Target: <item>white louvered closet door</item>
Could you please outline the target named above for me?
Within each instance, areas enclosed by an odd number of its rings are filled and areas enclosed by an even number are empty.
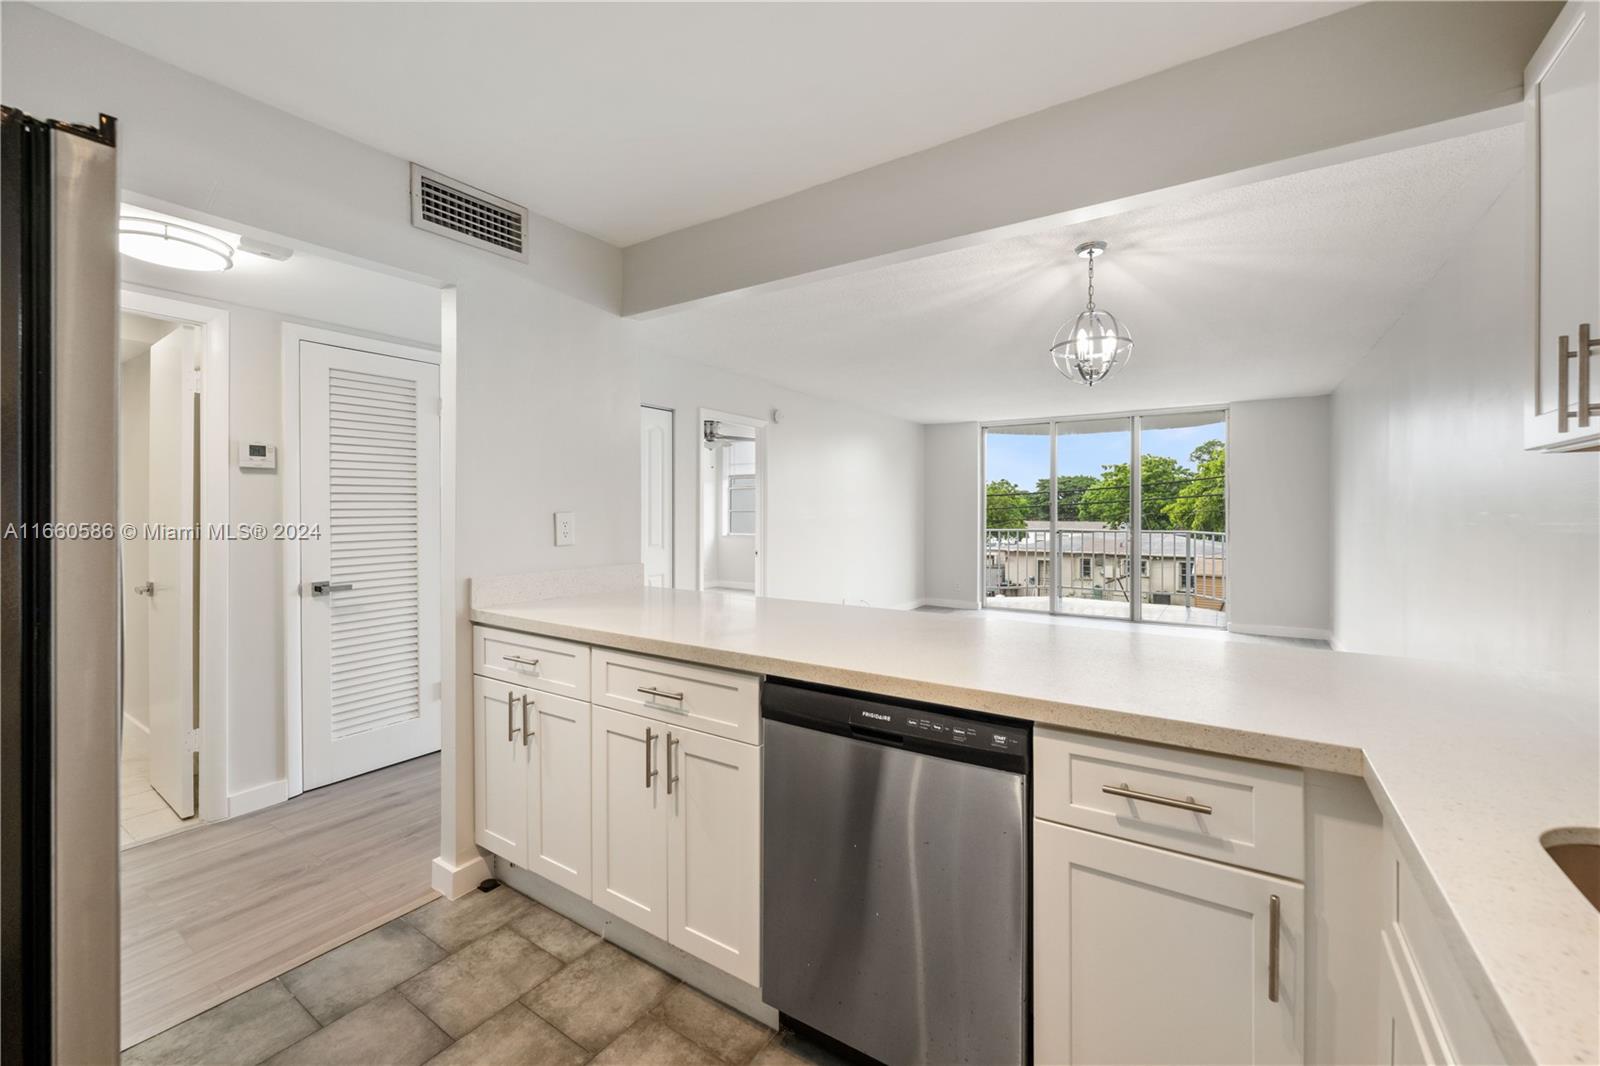
[[[439,451],[439,378],[436,364],[305,341],[300,346],[300,468],[301,522],[319,526],[321,535],[301,542],[302,730],[304,788],[313,788],[430,752],[440,748]]]

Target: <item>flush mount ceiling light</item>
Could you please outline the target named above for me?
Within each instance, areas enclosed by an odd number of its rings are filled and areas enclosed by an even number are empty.
[[[1113,370],[1129,361],[1133,348],[1132,337],[1111,313],[1096,308],[1094,300],[1094,261],[1108,249],[1104,241],[1089,241],[1076,246],[1076,255],[1089,260],[1087,307],[1072,321],[1060,327],[1050,350],[1056,368],[1066,377],[1091,387],[1109,375]]]
[[[221,238],[184,225],[151,218],[124,216],[119,219],[119,249],[122,254],[161,266],[194,271],[220,271],[232,269],[234,248]]]

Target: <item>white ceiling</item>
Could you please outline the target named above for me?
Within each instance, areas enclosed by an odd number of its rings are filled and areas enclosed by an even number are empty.
[[[325,257],[302,249],[280,262],[236,250],[232,268],[225,271],[189,271],[156,265],[126,256],[120,258],[122,281],[149,289],[268,311],[303,322],[336,323],[350,329],[436,346],[440,343],[441,319],[440,293],[436,288]],[[237,249],[241,235],[199,221],[124,203],[120,211],[125,216],[150,217],[178,222],[218,237]]]
[[[1011,239],[786,289],[754,292],[631,323],[646,358],[660,354],[721,366],[810,393],[834,397],[921,422],[1023,418],[1216,403],[1330,392],[1388,329],[1507,186],[1520,166],[1523,137],[1515,126],[1199,196],[1052,232]],[[1137,345],[1131,363],[1092,390],[1059,376],[1047,355],[1056,329],[1084,303],[1085,263],[1072,254],[1076,243],[1093,237],[1111,243],[1096,276],[1097,302],[1129,327]]]
[[[1338,11],[1343,3],[784,4],[172,3],[50,3],[49,10],[191,72],[400,157],[426,164],[621,247],[730,213]]]

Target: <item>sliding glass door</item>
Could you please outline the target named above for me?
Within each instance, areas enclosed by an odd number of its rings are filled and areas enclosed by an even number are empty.
[[[1227,619],[1226,411],[1210,410],[1142,414],[985,427],[983,460],[986,506],[983,548],[984,607],[1117,619],[1224,627]]]
[[[1129,418],[1055,422],[1057,544],[1061,576],[1057,612],[1085,616],[1130,619],[1138,595],[1136,570],[1129,531],[1129,516],[1134,494],[1128,467],[1134,433]]]
[[[985,505],[986,513],[983,535],[984,605],[998,608],[1042,612],[1053,611],[1054,566],[1050,517],[1049,488],[1052,472],[1052,426],[1049,422],[988,428],[984,434]]]

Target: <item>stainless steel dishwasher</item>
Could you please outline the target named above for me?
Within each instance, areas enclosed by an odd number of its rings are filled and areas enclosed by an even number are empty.
[[[1032,734],[1028,724],[968,716],[954,711],[769,679],[764,686],[762,997],[789,1020],[889,1064],[1023,1063],[1029,1050],[1029,772]]]

